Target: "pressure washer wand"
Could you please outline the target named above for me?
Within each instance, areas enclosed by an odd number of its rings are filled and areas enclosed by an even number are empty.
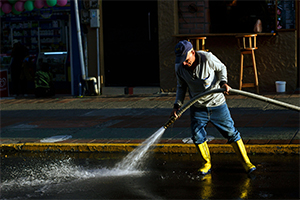
[[[249,97],[266,102],[289,109],[294,110],[300,112],[300,107],[283,102],[279,101],[269,98],[259,95],[244,91],[234,89],[230,89],[229,93],[233,93],[246,96]],[[219,88],[221,89],[216,89],[207,91],[199,94],[197,95],[193,98],[187,103],[183,106],[177,111],[177,116],[181,116],[186,110],[204,96],[214,93],[218,93],[223,92],[226,90],[223,88]],[[166,129],[174,123],[179,117],[171,116],[169,119],[164,125],[163,127]]]
[[[178,118],[179,117],[171,116],[167,122],[165,123],[163,127],[166,129],[174,123]]]

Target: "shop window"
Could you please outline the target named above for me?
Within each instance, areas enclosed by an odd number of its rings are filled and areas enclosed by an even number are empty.
[[[277,30],[286,29],[295,29],[296,20],[295,17],[295,1],[283,1],[281,0],[276,2],[276,26]]]
[[[257,1],[233,0],[231,1],[225,0],[221,1],[209,1],[210,14],[211,24],[211,33],[250,33],[254,32],[254,25],[256,24],[257,20],[261,20],[262,24],[262,32],[275,32],[277,27],[276,26],[276,1],[272,1],[268,0],[264,1],[263,0]]]

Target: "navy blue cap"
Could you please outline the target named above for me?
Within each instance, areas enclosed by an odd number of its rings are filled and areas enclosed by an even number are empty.
[[[175,46],[175,52],[176,58],[175,63],[182,63],[186,60],[187,54],[193,47],[193,46],[189,41],[185,40],[181,41]]]

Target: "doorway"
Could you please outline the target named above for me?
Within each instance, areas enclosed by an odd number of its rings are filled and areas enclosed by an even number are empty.
[[[158,31],[157,1],[112,1],[104,0],[102,3],[104,53],[105,82],[105,86],[126,86],[130,87],[141,86],[159,86],[159,76]]]

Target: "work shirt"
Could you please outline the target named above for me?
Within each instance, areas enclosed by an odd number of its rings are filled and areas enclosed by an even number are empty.
[[[193,71],[192,71],[182,64],[175,64],[175,71],[177,79],[177,87],[175,105],[182,106],[184,101],[185,96],[188,87],[190,99],[201,93],[206,91],[220,88],[220,82],[227,83],[227,73],[226,66],[215,56],[212,53],[203,51],[197,51],[199,63]],[[221,105],[225,102],[225,97],[223,93],[215,93],[208,95],[201,98],[193,105],[199,107],[213,107]]]

